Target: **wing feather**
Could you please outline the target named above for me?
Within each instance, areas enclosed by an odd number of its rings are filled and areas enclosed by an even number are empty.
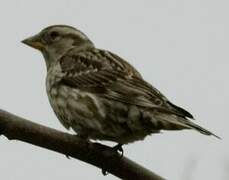
[[[155,88],[145,81],[142,78],[139,72],[127,62],[116,55],[107,51],[95,49],[91,49],[93,50],[89,50],[77,53],[72,52],[65,56],[60,59],[60,63],[62,70],[65,74],[62,78],[61,82],[62,82],[66,85],[76,88],[82,89],[89,92],[97,94],[99,96],[113,100],[146,108],[151,108],[168,113],[175,114],[179,116],[192,118],[192,115],[185,110],[181,108],[170,103],[166,97]]]

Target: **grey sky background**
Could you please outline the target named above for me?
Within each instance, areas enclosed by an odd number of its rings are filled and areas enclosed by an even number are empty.
[[[126,156],[168,179],[175,180],[198,180],[202,179],[215,180],[229,180],[229,155],[228,151],[229,143],[228,95],[229,89],[228,79],[229,71],[229,30],[228,11],[229,1],[223,0],[218,1],[210,0],[167,0],[159,1],[143,0],[139,1],[127,0],[100,0],[96,1],[82,0],[54,1],[41,0],[37,1],[23,0],[0,1],[0,19],[1,25],[0,32],[1,46],[0,63],[0,108],[51,127],[66,131],[57,120],[48,102],[45,90],[45,78],[46,72],[44,60],[40,53],[20,43],[21,40],[39,31],[46,26],[56,24],[66,24],[74,26],[86,33],[97,47],[110,50],[125,58],[139,70],[147,81],[151,83],[167,96],[172,102],[185,108],[195,115],[196,122],[212,131],[224,139],[219,141],[213,137],[204,136],[194,131],[164,132],[162,134],[149,136],[143,141],[124,146]],[[15,141],[9,141],[1,135],[0,140],[0,178],[5,180],[26,179],[40,180],[51,179],[59,180],[66,179],[90,179],[113,180],[118,179],[110,175],[103,177],[100,170],[77,160],[68,160],[65,156],[27,144]]]

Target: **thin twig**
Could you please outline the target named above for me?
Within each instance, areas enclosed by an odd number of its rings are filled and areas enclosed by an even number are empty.
[[[4,135],[10,140],[15,139],[48,149],[75,158],[93,165],[106,171],[122,179],[129,180],[162,180],[163,178],[125,157],[120,158],[120,155],[111,148],[107,146],[97,143],[93,143],[84,141],[76,136],[53,129],[30,121],[7,112],[0,109],[0,134]]]

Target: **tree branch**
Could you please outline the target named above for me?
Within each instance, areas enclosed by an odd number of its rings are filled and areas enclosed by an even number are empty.
[[[86,142],[76,136],[66,133],[41,125],[32,122],[20,117],[14,115],[0,109],[0,135],[2,134],[10,140],[14,139],[29,143],[38,146],[75,158],[93,165],[99,168],[103,169],[112,174],[122,179],[129,180],[162,180],[163,178],[148,170],[134,162],[125,157],[120,158],[120,155],[111,148],[107,146],[97,143]]]

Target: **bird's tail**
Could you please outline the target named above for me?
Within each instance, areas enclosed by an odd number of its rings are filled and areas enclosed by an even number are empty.
[[[187,125],[192,129],[194,129],[201,133],[206,135],[210,135],[214,136],[219,139],[221,139],[221,138],[210,131],[194,123],[189,120],[186,120],[185,123]]]
[[[189,120],[185,118],[174,115],[164,114],[159,114],[154,118],[152,118],[152,123],[153,123],[155,127],[155,125],[159,125],[161,129],[168,130],[176,130],[189,129],[193,129],[203,134],[208,135],[212,135],[219,139],[221,139],[221,138],[208,130],[200,126]]]

